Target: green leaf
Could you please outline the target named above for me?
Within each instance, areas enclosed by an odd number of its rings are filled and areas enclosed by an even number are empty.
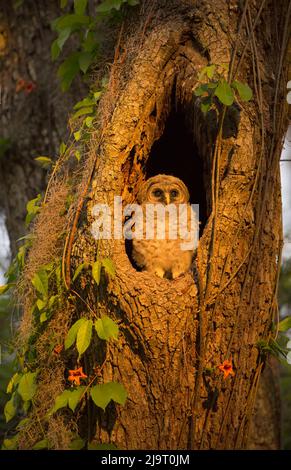
[[[13,393],[13,394],[9,401],[6,402],[4,409],[4,414],[6,422],[7,424],[16,414],[17,410],[15,402],[15,393]]]
[[[82,271],[84,269],[88,267],[88,263],[83,263],[79,265],[76,270],[73,277],[72,281],[74,282]]]
[[[84,51],[96,54],[96,52],[99,46],[98,40],[96,36],[96,32],[90,31],[89,31],[85,39],[82,43],[82,47],[83,51]]]
[[[31,422],[31,419],[29,418],[25,418],[23,419],[17,424],[16,429],[19,430],[23,428]]]
[[[43,323],[48,320],[47,314],[48,313],[45,312],[41,313],[40,318],[40,323]]]
[[[279,322],[278,329],[279,331],[284,332],[290,329],[291,329],[291,316],[288,316]]]
[[[51,59],[54,61],[59,57],[61,50],[58,43],[58,39],[56,39],[52,42],[51,47]]]
[[[90,393],[92,399],[96,405],[104,410],[107,406],[111,400],[112,400],[122,405],[124,405],[127,397],[127,393],[123,385],[117,382],[111,382],[103,384],[99,384],[91,388]]]
[[[36,157],[35,160],[36,161],[40,163],[43,168],[49,168],[53,163],[52,159],[48,157]]]
[[[73,134],[76,141],[79,141],[81,138],[81,131],[80,130],[78,131]]]
[[[49,413],[49,415],[51,415],[60,409],[65,407],[69,404],[68,403],[70,395],[71,392],[68,390],[64,390],[62,393],[55,398],[55,402],[53,407]]]
[[[70,409],[74,412],[83,394],[86,387],[84,386],[79,386],[79,387],[72,391],[70,391],[70,393],[68,401],[68,405]]]
[[[96,319],[95,326],[96,332],[100,339],[104,340],[108,340],[112,338],[116,340],[118,339],[119,329],[118,325],[110,318],[107,316],[102,316],[102,317],[97,320]]]
[[[32,450],[38,450],[47,449],[48,447],[48,439],[44,439],[39,441],[32,447]]]
[[[87,97],[82,100],[78,102],[75,104],[73,109],[77,110],[84,107],[94,106],[95,104],[95,99],[93,98]]]
[[[34,218],[36,214],[40,211],[40,207],[39,204],[41,200],[41,196],[39,193],[38,196],[35,198],[29,201],[26,206],[27,211],[27,215],[25,221],[26,224],[28,225]]]
[[[113,9],[120,10],[121,5],[124,3],[124,0],[104,0],[96,9],[97,12],[102,13],[107,13],[111,11]]]
[[[79,320],[75,322],[69,330],[66,336],[65,343],[65,350],[66,350],[72,346],[76,339],[77,335],[79,329],[86,320],[85,318],[80,318]]]
[[[78,162],[79,162],[81,158],[81,154],[79,150],[76,150],[75,152],[75,156]]]
[[[80,109],[72,116],[73,118],[74,119],[75,119],[86,114],[90,114],[93,113],[94,109],[93,107],[84,107]]]
[[[92,275],[94,279],[98,286],[100,284],[101,272],[101,267],[102,265],[100,260],[97,260],[97,261],[93,263],[92,268]]]
[[[253,94],[251,89],[248,85],[243,83],[239,81],[234,81],[232,84],[233,87],[237,90],[240,97],[242,101],[250,101],[252,98]]]
[[[76,438],[70,443],[69,448],[71,450],[79,450],[83,449],[85,445],[85,441],[84,440],[80,438]]]
[[[221,103],[227,106],[231,106],[233,104],[234,98],[234,94],[232,89],[228,83],[224,80],[220,80],[222,81],[219,81],[214,94],[215,94]]]
[[[3,445],[2,449],[7,450],[13,450],[17,448],[18,443],[18,439],[19,435],[17,433],[16,435],[9,439],[4,439],[3,444]]]
[[[195,96],[199,96],[208,95],[209,93],[208,84],[203,84],[195,88],[194,93]]]
[[[68,0],[60,0],[60,5],[62,9],[66,7],[68,2]]]
[[[114,278],[115,276],[115,266],[113,262],[110,258],[104,258],[102,261],[102,265],[104,268],[107,274]]]
[[[206,74],[209,79],[212,79],[214,75],[216,69],[216,65],[211,65],[206,67]]]
[[[42,269],[37,272],[32,279],[32,283],[33,285],[37,291],[39,293],[44,297],[46,298],[48,294],[48,276],[46,271]]]
[[[47,301],[46,300],[38,299],[37,298],[36,304],[39,311],[43,310],[46,306],[47,305]]]
[[[81,52],[79,55],[79,66],[83,73],[86,73],[93,60],[93,58],[92,53],[84,51],[86,52]]]
[[[88,128],[91,128],[93,124],[94,118],[95,117],[91,117],[89,116],[85,119],[85,123]]]
[[[71,27],[69,27],[62,29],[59,33],[59,35],[57,39],[57,43],[59,47],[60,51],[62,50],[65,43],[69,37],[72,31]]]
[[[58,18],[53,22],[52,27],[56,31],[60,32],[65,29],[69,28],[73,31],[80,29],[80,27],[89,25],[90,21],[91,21],[89,16],[85,15],[71,14],[67,14]]]
[[[118,450],[118,449],[114,444],[108,443],[89,443],[88,446],[88,450]]]
[[[18,384],[21,378],[21,377],[19,373],[15,373],[10,380],[7,386],[6,392],[8,393],[12,393],[14,386]]]
[[[87,4],[87,0],[74,0],[74,9],[77,15],[83,15],[85,11]]]
[[[50,297],[49,300],[48,304],[48,308],[51,309],[52,307],[58,299],[58,295],[54,295]]]
[[[21,378],[18,387],[18,393],[19,393],[21,397],[25,402],[32,399],[36,391],[36,378],[37,372],[31,373],[33,372],[26,372]]]
[[[135,6],[139,4],[139,0],[127,0],[128,5],[133,6]]]
[[[6,285],[1,285],[0,288],[0,295],[2,295],[7,292],[10,288],[12,286],[9,284],[4,284]]]
[[[80,69],[79,61],[79,57],[80,53],[76,52],[69,55],[69,56],[60,66],[58,70],[58,75],[61,80],[61,84],[62,88],[63,91],[67,91],[69,88],[73,80],[78,73]]]
[[[94,97],[97,102],[100,98],[102,94],[102,91],[96,91],[98,92],[94,92],[93,97],[94,95]]]
[[[67,148],[67,145],[63,142],[62,141],[59,148],[59,152],[61,156],[62,155],[66,152]]]
[[[92,320],[85,320],[82,324],[78,330],[76,343],[78,354],[79,352],[79,357],[86,351],[90,344],[92,335],[92,328],[93,324]]]

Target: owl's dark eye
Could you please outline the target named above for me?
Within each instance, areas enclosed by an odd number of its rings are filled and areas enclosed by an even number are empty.
[[[176,190],[171,190],[170,193],[171,198],[176,198],[179,194],[180,193]]]
[[[157,198],[162,196],[162,190],[158,189],[155,189],[152,194]]]

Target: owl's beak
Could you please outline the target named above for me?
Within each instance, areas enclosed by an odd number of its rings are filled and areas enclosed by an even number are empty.
[[[167,205],[171,204],[170,203],[170,194],[168,191],[165,195],[166,206]]]

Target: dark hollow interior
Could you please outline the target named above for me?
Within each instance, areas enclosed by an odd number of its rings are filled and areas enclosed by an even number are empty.
[[[201,236],[208,216],[207,209],[206,194],[204,184],[204,175],[203,162],[194,141],[192,133],[187,128],[183,113],[172,111],[167,120],[163,134],[160,139],[156,141],[152,147],[145,169],[146,179],[159,174],[166,174],[175,176],[181,179],[186,185],[190,194],[190,203],[199,205],[200,236]],[[140,270],[132,258],[132,241],[126,240],[125,244],[127,254],[134,268]]]
[[[191,132],[187,128],[183,114],[178,112],[171,112],[166,124],[164,132],[160,139],[154,143],[146,164],[146,177],[147,179],[158,174],[166,174],[175,176],[181,179],[186,185],[190,194],[190,203],[199,205],[200,235],[206,223],[207,215],[206,194],[204,184],[204,175],[203,162],[196,146]]]

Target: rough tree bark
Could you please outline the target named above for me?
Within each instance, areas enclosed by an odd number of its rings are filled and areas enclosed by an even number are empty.
[[[78,424],[82,436],[90,426],[89,438],[116,444],[119,449],[233,449],[248,447],[249,427],[264,359],[257,344],[269,340],[276,304],[276,290],[281,242],[281,210],[279,168],[278,164],[285,116],[284,56],[290,16],[290,2],[228,1],[186,1],[144,0],[139,11],[122,26],[107,91],[100,105],[95,133],[91,137],[92,150],[88,165],[95,163],[86,207],[77,232],[71,231],[74,242],[70,258],[71,244],[67,242],[65,271],[67,282],[79,263],[96,261],[97,245],[91,236],[92,208],[97,203],[112,203],[114,195],[122,195],[125,204],[133,201],[142,181],[151,174],[173,172],[188,184],[193,202],[201,205],[202,233],[192,271],[172,281],[160,279],[145,272],[137,272],[131,263],[123,240],[103,240],[98,247],[98,258],[111,257],[117,267],[114,279],[103,277],[99,289],[85,273],[73,286],[90,306],[89,312],[84,310],[84,302],[80,302],[75,317],[106,314],[118,321],[121,333],[119,342],[104,346],[103,342],[91,349],[83,364],[86,373],[90,376],[92,367],[100,366],[100,380],[122,382],[129,393],[125,407],[108,406],[105,412],[88,413],[82,407]],[[219,64],[231,61],[231,69],[242,82],[248,82],[254,91],[254,101],[248,104],[237,103],[227,111],[221,133],[217,113],[213,111],[203,116],[193,94],[199,71],[209,63]],[[232,359],[235,375],[225,380],[218,367],[226,359]],[[62,375],[68,363],[64,356],[57,359]],[[50,437],[59,440],[56,426],[50,430]],[[187,157],[183,160],[179,147]]]
[[[96,203],[112,201],[113,194],[122,194],[126,203],[133,201],[140,184],[147,175],[147,163],[153,144],[165,134],[170,113],[184,115],[185,123],[197,146],[198,155],[193,155],[193,164],[198,157],[203,161],[203,173],[193,177],[192,190],[203,176],[206,205],[206,216],[193,271],[170,282],[135,270],[127,255],[123,241],[105,239],[99,248],[98,257],[111,256],[117,268],[115,279],[108,281],[105,295],[93,288],[88,298],[97,298],[98,315],[108,313],[120,322],[122,340],[108,349],[102,373],[104,381],[117,380],[125,384],[129,395],[126,405],[112,418],[112,409],[98,417],[95,434],[101,442],[113,442],[120,448],[173,448],[232,449],[248,447],[248,432],[263,362],[258,345],[260,341],[269,341],[276,304],[276,291],[281,241],[281,209],[279,168],[278,164],[284,120],[285,81],[282,66],[289,26],[286,17],[290,17],[290,4],[283,2],[246,2],[242,10],[239,2],[170,2],[156,1],[145,7],[139,30],[135,30],[137,45],[126,39],[122,46],[125,51],[134,49],[135,55],[127,61],[127,79],[122,84],[122,65],[119,71],[115,92],[104,106],[105,111],[114,102],[114,111],[103,119],[102,139],[93,143],[98,158],[88,205],[88,223],[92,223],[91,209]],[[250,83],[254,91],[254,102],[247,105],[240,103],[227,112],[220,137],[215,117],[211,112],[204,119],[193,99],[193,90],[199,70],[208,63],[236,62],[243,56],[238,76],[241,81]],[[73,250],[75,266],[82,261],[85,253],[94,260],[96,256],[88,229],[83,227],[79,232]],[[235,376],[225,381],[217,371],[219,364],[230,357],[233,361]],[[176,154],[176,175],[179,176],[179,154]],[[163,159],[164,173],[168,169],[167,160]],[[160,168],[160,162],[153,162],[154,169]]]
[[[4,214],[10,239],[12,256],[16,255],[17,247],[16,240],[23,236],[26,230],[24,222],[25,218],[27,201],[35,197],[44,190],[46,183],[45,173],[33,159],[40,155],[56,157],[60,143],[67,134],[68,113],[81,94],[82,87],[79,82],[67,95],[62,93],[57,76],[57,65],[52,62],[50,55],[50,45],[55,37],[50,24],[60,13],[59,1],[45,1],[37,4],[33,1],[27,0],[17,9],[12,2],[0,0],[0,86],[1,90],[0,105],[0,139],[9,139],[9,147],[0,160],[0,207]],[[21,81],[25,81],[25,86],[21,88]]]

